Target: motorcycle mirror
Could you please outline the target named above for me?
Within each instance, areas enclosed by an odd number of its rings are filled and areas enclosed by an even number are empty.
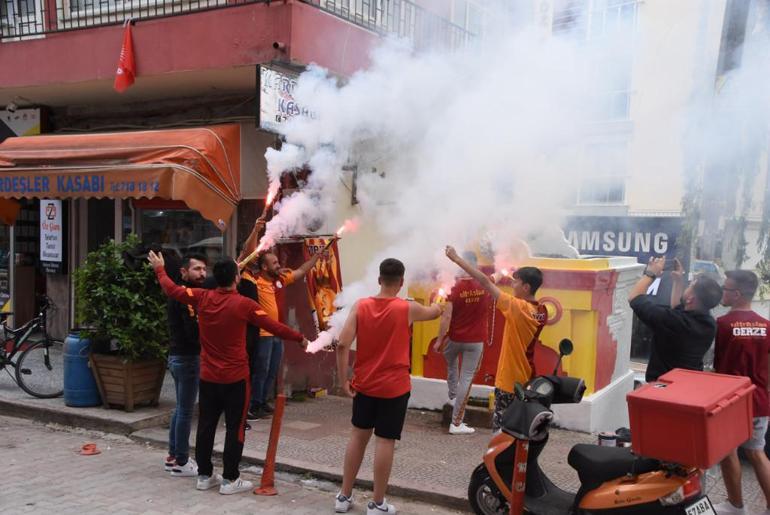
[[[573,342],[566,338],[565,338],[560,341],[559,346],[559,352],[561,356],[568,356],[573,353],[574,347]]]

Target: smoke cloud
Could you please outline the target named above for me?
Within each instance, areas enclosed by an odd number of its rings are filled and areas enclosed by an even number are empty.
[[[609,89],[614,56],[576,38],[551,36],[530,25],[498,31],[460,51],[413,52],[403,41],[387,40],[373,52],[371,66],[342,83],[321,68],[312,67],[300,77],[295,95],[297,101],[315,114],[314,118],[295,118],[281,129],[286,142],[281,149],[266,152],[271,188],[275,188],[282,173],[306,166],[313,170],[302,190],[284,199],[276,206],[278,214],[267,226],[265,245],[284,235],[320,230],[332,233],[341,222],[335,215],[350,204],[354,168],[361,231],[377,231],[382,245],[373,251],[364,279],[346,285],[337,302],[342,309],[361,297],[376,293],[378,263],[387,256],[401,259],[407,267],[407,282],[429,279],[450,285],[457,268],[443,256],[444,245],[453,244],[458,250],[487,248],[499,266],[512,267],[527,253],[526,240],[535,252],[570,254],[559,228],[565,207],[574,203],[575,191],[586,166],[582,157],[587,123],[595,116],[598,92]],[[325,346],[339,331],[347,312],[343,309],[334,316],[332,330],[310,346],[311,353]]]

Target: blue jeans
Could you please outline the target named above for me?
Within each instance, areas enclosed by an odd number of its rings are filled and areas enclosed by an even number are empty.
[[[251,410],[255,410],[265,403],[267,396],[277,377],[283,354],[283,343],[280,338],[273,336],[261,336],[253,354],[252,373],[252,393],[250,407]]]
[[[168,367],[175,383],[176,405],[172,415],[169,431],[169,455],[174,456],[178,464],[185,464],[189,458],[189,438],[194,408],[198,393],[199,383],[200,357],[196,355],[171,355],[168,359]]]

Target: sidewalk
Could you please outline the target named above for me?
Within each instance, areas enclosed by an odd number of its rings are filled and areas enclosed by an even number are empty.
[[[333,513],[333,497],[339,485],[324,481],[286,473],[277,473],[276,486],[280,495],[271,497],[257,496],[250,493],[222,496],[217,490],[199,491],[195,489],[196,478],[173,478],[162,469],[163,452],[159,449],[136,442],[124,436],[74,428],[66,428],[53,424],[46,425],[18,418],[0,416],[3,438],[0,444],[5,470],[0,498],[0,514],[59,515],[159,515],[226,514],[233,515],[274,514],[310,515]],[[400,515],[458,515],[458,511],[388,494],[388,500],[396,506]],[[351,515],[364,515],[370,494],[358,491]],[[77,452],[85,442],[94,443],[102,453],[92,456],[81,456]],[[259,481],[259,467],[247,466],[241,472],[245,480]],[[221,470],[221,464],[215,460],[215,467]]]
[[[467,484],[472,471],[481,460],[490,436],[489,431],[482,429],[470,436],[449,436],[441,423],[441,413],[409,410],[402,440],[398,442],[391,482],[391,493],[455,508],[467,509]],[[278,470],[309,473],[315,477],[340,481],[342,464],[350,426],[351,400],[330,396],[287,403],[278,451]],[[19,415],[51,422],[95,429],[123,428],[115,431],[165,449],[168,435],[167,424],[169,411],[173,405],[173,391],[165,385],[159,408],[142,408],[131,414],[100,408],[66,408],[62,399],[45,400],[33,399],[14,386],[7,377],[0,377],[0,412],[7,415],[9,406]],[[575,443],[593,443],[597,439],[592,435],[554,429],[541,458],[541,465],[557,485],[573,492],[578,488],[577,476],[566,461],[569,450]],[[253,429],[247,432],[244,462],[261,465],[265,454],[272,419],[251,422]],[[763,496],[755,480],[753,471],[744,470],[744,490],[749,508],[758,512],[764,509]],[[706,481],[710,498],[716,503],[724,499],[724,487],[718,475]],[[371,455],[367,455],[359,476],[368,488],[372,477]],[[215,450],[221,452],[224,436],[223,426],[219,433]]]

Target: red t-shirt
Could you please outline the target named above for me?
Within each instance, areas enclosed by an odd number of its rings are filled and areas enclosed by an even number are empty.
[[[488,335],[488,319],[491,296],[483,289],[479,282],[472,278],[460,278],[455,283],[447,299],[452,305],[451,319],[448,334],[450,340],[457,342],[466,343],[487,341]]]
[[[748,376],[756,387],[753,398],[754,410],[754,417],[761,417],[770,416],[770,399],[768,395],[768,356],[770,352],[770,339],[768,333],[769,321],[752,311],[734,310],[717,319],[717,332],[715,344],[715,370],[719,373],[744,376]]]
[[[352,384],[354,390],[369,396],[381,398],[394,398],[408,393],[411,389],[409,370],[410,358],[409,302],[400,298],[381,298],[371,297],[359,300],[356,310],[357,329],[356,334],[356,354]]]
[[[213,290],[183,287],[176,284],[169,278],[163,268],[159,267],[155,271],[164,293],[175,300],[197,308],[201,351],[200,378],[207,382],[227,384],[249,379],[248,355],[246,349],[246,326],[250,324],[269,330],[272,334],[291,341],[303,341],[302,335],[281,323],[273,320],[265,313],[255,301],[241,295],[234,290],[230,291],[217,288]]]

